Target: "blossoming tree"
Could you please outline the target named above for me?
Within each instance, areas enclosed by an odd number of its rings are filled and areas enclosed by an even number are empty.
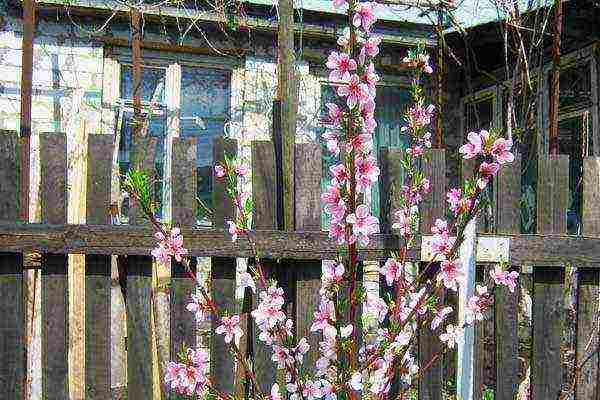
[[[463,159],[478,159],[479,165],[474,176],[459,188],[451,188],[446,194],[451,220],[437,219],[431,229],[433,235],[432,248],[438,262],[429,262],[418,273],[407,267],[407,254],[417,238],[420,204],[429,191],[430,182],[418,168],[431,145],[429,127],[435,111],[434,106],[427,104],[421,85],[421,75],[433,73],[426,54],[420,49],[410,51],[403,62],[413,75],[410,91],[414,103],[405,113],[406,124],[402,129],[403,134],[409,136],[411,145],[406,151],[402,163],[406,172],[399,208],[395,210],[393,227],[405,244],[382,264],[379,271],[393,295],[386,299],[365,290],[359,277],[358,255],[361,247],[369,244],[371,236],[379,231],[379,222],[365,201],[365,195],[378,180],[380,172],[373,154],[373,134],[377,124],[374,117],[376,85],[380,78],[375,71],[374,58],[378,55],[380,39],[371,32],[375,17],[373,4],[342,0],[334,0],[334,6],[347,10],[349,26],[338,40],[339,49],[330,53],[326,64],[330,71],[329,78],[337,87],[337,102],[326,104],[328,111],[327,131],[323,136],[328,151],[339,161],[330,168],[331,179],[321,199],[328,218],[329,235],[341,248],[336,260],[324,261],[319,306],[314,315],[311,331],[321,333],[320,356],[312,368],[303,368],[304,355],[310,350],[307,338],[293,336],[293,322],[284,310],[284,292],[275,280],[266,278],[250,229],[252,201],[239,182],[249,178],[250,170],[236,159],[229,159],[214,168],[216,177],[226,182],[227,190],[237,209],[236,218],[226,224],[232,240],[248,240],[255,253],[255,261],[241,277],[239,291],[249,289],[256,293],[259,305],[250,313],[259,330],[259,340],[272,348],[272,360],[285,378],[285,386],[274,383],[269,394],[261,392],[252,364],[239,349],[238,342],[243,333],[238,315],[230,315],[220,310],[208,291],[201,286],[191,297],[187,309],[201,319],[211,318],[218,322],[215,333],[221,336],[249,384],[251,398],[277,400],[287,397],[298,400],[387,397],[393,381],[399,385],[398,397],[403,399],[412,383],[440,359],[444,352],[454,349],[465,326],[482,320],[496,285],[503,285],[514,291],[518,274],[498,267],[490,274],[488,284],[479,286],[467,303],[464,324],[457,326],[445,321],[455,310],[436,301],[447,290],[456,291],[463,282],[464,271],[458,256],[458,249],[464,238],[465,227],[477,214],[482,204],[481,195],[501,166],[512,161],[512,142],[487,131],[469,133],[467,143],[459,149]],[[224,400],[235,399],[235,394],[219,392],[208,374],[208,355],[205,350],[188,348],[179,359],[168,364],[164,381],[174,392],[197,398],[210,394]],[[154,219],[149,198],[140,181],[130,177],[126,183],[133,198],[137,199],[156,228],[157,247],[151,252],[157,262],[170,267],[171,257],[189,266],[182,236],[178,228],[165,226]],[[416,319],[437,334],[445,346],[442,351],[420,365],[411,352],[416,339]],[[375,331],[359,345],[360,329]]]

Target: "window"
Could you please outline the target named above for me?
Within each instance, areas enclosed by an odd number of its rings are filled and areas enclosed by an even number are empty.
[[[142,120],[142,129],[146,131],[148,135],[157,138],[157,146],[155,156],[155,169],[153,177],[155,181],[155,199],[157,206],[157,218],[162,216],[162,186],[164,147],[164,140],[166,133],[166,106],[164,98],[165,88],[165,68],[145,66],[142,69],[140,93],[142,102],[141,112]],[[121,69],[121,77],[120,88],[121,98],[119,102],[119,119],[118,124],[120,136],[119,154],[118,158],[121,176],[125,175],[131,166],[132,142],[132,136],[134,128],[133,88],[133,71],[130,65],[122,64]],[[126,219],[129,211],[129,199],[125,194],[122,207],[122,217]]]
[[[213,144],[214,139],[223,135],[225,124],[229,119],[230,114],[231,80],[231,72],[225,70],[195,67],[183,67],[181,79],[181,98],[180,129],[182,137],[197,137],[197,154],[198,198],[211,209],[212,207],[212,182]],[[208,218],[203,213],[203,208],[199,207],[199,220]]]

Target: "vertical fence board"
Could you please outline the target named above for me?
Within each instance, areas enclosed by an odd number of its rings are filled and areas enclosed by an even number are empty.
[[[42,392],[46,399],[64,399],[68,397],[68,365],[67,352],[68,334],[67,327],[68,305],[67,255],[61,254],[43,254],[42,259],[42,333]],[[40,134],[40,183],[41,217],[43,223],[56,224],[64,224],[67,220],[67,150],[66,136],[61,134]]]
[[[563,379],[563,372],[561,356],[561,348],[564,320],[563,294],[564,268],[558,268],[538,267],[534,266],[533,277],[533,360],[531,372],[531,390],[533,399],[556,399],[560,392]],[[561,155],[555,156],[539,156],[538,176],[537,223],[539,234],[566,234],[566,211],[568,204],[568,156]]]
[[[319,144],[297,144],[295,148],[294,186],[295,190],[295,229],[301,231],[319,231],[321,222],[321,211],[320,188],[322,173],[322,159]],[[295,324],[298,339],[304,337],[308,339],[310,349],[304,360],[304,364],[308,370],[312,370],[319,355],[319,343],[321,339],[321,335],[310,330],[314,314],[319,305],[320,297],[319,292],[321,281],[321,260],[309,260],[307,261],[294,261],[291,266],[291,272],[296,274],[295,291]]]
[[[253,229],[277,229],[277,192],[275,170],[275,157],[273,144],[269,142],[262,142],[254,141],[252,145],[252,184],[254,209],[253,222]],[[257,380],[261,390],[267,394],[276,378],[276,366],[271,360],[271,352],[270,347],[258,340],[258,327],[253,323],[253,357]],[[276,261],[262,260],[263,271],[268,277],[275,275]],[[256,308],[257,297],[253,295],[253,309]]]
[[[425,234],[430,234],[430,229],[437,218],[443,218],[445,207],[446,177],[445,178],[446,164],[444,150],[434,149],[428,151],[422,165],[422,170],[424,174],[430,181],[431,193],[422,201],[420,231]],[[419,383],[419,400],[441,400],[444,380],[443,373],[443,365],[440,359],[425,373]],[[419,357],[421,366],[429,362],[442,348],[439,338],[439,332],[432,332],[429,326],[421,324],[419,331]],[[445,299],[440,299],[435,306],[442,307]],[[422,263],[420,268],[424,268],[426,264]],[[433,271],[428,276],[433,276]],[[437,265],[431,268],[438,268]]]
[[[0,292],[5,300],[10,299],[10,301],[0,301],[0,356],[3,360],[0,364],[0,392],[12,399],[20,399],[23,391],[23,375],[24,355],[23,351],[24,341],[24,313],[22,286],[23,278],[22,274],[23,258],[22,254],[0,253]]]
[[[196,140],[173,138],[172,153],[172,177],[171,181],[172,193],[172,217],[174,225],[182,227],[196,227],[197,159]],[[170,358],[175,361],[185,345],[194,349],[197,345],[197,322],[194,314],[185,309],[195,288],[194,282],[188,275],[183,265],[173,260],[171,268],[170,307]],[[195,269],[197,259],[193,258],[190,268]]]
[[[576,385],[576,399],[598,399],[600,395],[600,383],[599,366],[600,360],[596,351],[599,342],[598,335],[595,331],[597,327],[599,310],[598,300],[600,296],[600,270],[591,269],[579,269],[579,288],[577,310],[577,338],[576,361],[577,365],[582,365]],[[583,173],[582,230],[584,235],[598,237],[600,233],[600,158],[595,157],[584,158]]]
[[[109,400],[111,395],[110,367],[111,359],[111,323],[111,256],[87,254],[85,258],[85,367],[85,391],[87,399]],[[112,152],[114,145],[114,135],[89,135],[88,140],[88,158],[86,208],[86,224],[108,224],[110,220],[109,210],[111,190]]]
[[[19,219],[19,181],[20,177],[19,172],[20,168],[19,159],[19,140],[17,132],[0,130],[0,220],[15,221]]]
[[[132,398],[152,399],[155,391],[153,356],[154,346],[153,342],[152,313],[152,275],[153,261],[151,256],[128,256],[125,261],[125,266],[127,273],[126,284],[127,344],[127,362],[128,396]],[[133,165],[139,165],[143,170],[151,173],[151,179],[154,174],[154,164],[156,144],[156,139],[147,137],[141,138],[136,137],[133,146]],[[132,226],[147,223],[142,211],[134,201],[130,201],[129,221]]]
[[[513,400],[518,390],[519,378],[519,362],[518,313],[519,299],[518,286],[514,293],[510,293],[506,287],[497,287],[495,298],[495,314],[496,366],[496,385],[495,400]],[[496,226],[498,234],[518,234],[520,230],[520,210],[521,174],[521,160],[520,155],[516,153],[514,162],[501,168],[497,177],[496,196],[497,213]]]
[[[23,279],[22,271],[23,267],[23,255],[16,253],[0,253],[0,292],[7,301],[0,302],[0,357],[3,361],[0,365],[0,392],[9,398],[20,399],[23,391],[24,339],[24,320],[23,293],[22,289]],[[7,221],[16,221],[19,217],[19,181],[18,136],[16,132],[6,131],[0,131],[0,220]]]
[[[242,354],[247,355],[248,317],[247,310],[237,310],[235,297],[236,277],[236,258],[212,257],[211,262],[211,294],[221,311],[227,310],[230,315],[240,313],[240,318],[244,331],[244,336],[240,345]],[[220,322],[212,320],[211,345],[211,374],[215,380],[215,384],[220,390],[230,393],[234,390],[235,384],[234,364],[227,345],[224,341],[223,336],[215,334],[214,331]],[[233,220],[235,216],[235,208],[233,202],[228,196],[226,190],[226,184],[213,176],[213,207],[214,211],[213,226],[220,228],[225,226],[226,220]],[[217,139],[214,144],[214,160],[219,163],[224,163],[225,156],[231,157],[236,155],[237,147],[236,140]]]

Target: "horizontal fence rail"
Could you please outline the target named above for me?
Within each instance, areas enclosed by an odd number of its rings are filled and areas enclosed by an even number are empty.
[[[85,168],[80,170],[86,191],[82,204],[69,204],[71,164],[65,134],[39,134],[39,223],[18,222],[20,190],[18,137],[14,132],[0,132],[0,294],[0,358],[0,398],[20,399],[29,378],[22,365],[33,353],[25,331],[26,297],[25,268],[41,269],[41,349],[43,399],[68,399],[75,364],[69,356],[69,323],[75,314],[69,278],[74,271],[68,257],[83,253],[85,297],[77,300],[85,303],[84,347],[85,399],[110,399],[115,346],[111,342],[115,321],[110,312],[115,300],[115,278],[125,305],[126,332],[122,336],[127,368],[127,392],[130,399],[169,398],[161,378],[167,361],[176,358],[184,345],[210,348],[210,372],[218,389],[242,395],[246,392],[246,383],[227,355],[228,351],[221,337],[214,334],[215,320],[202,327],[185,308],[195,287],[182,266],[173,261],[164,285],[157,284],[159,271],[149,254],[155,243],[153,232],[135,203],[129,204],[128,225],[116,225],[114,211],[119,193],[116,158],[119,137],[108,135],[89,135],[85,149]],[[496,400],[513,400],[529,367],[533,399],[555,399],[567,386],[564,353],[572,354],[574,363],[584,363],[575,385],[576,399],[591,399],[600,391],[598,369],[596,330],[600,289],[600,158],[583,159],[582,236],[567,236],[569,158],[565,156],[541,156],[538,160],[536,234],[524,235],[520,233],[521,162],[518,156],[514,163],[502,169],[490,192],[494,222],[492,229],[481,216],[476,237],[476,281],[481,282],[500,261],[521,273],[518,291],[498,290],[485,322],[474,327],[473,399],[482,400],[484,390],[493,391]],[[252,143],[253,240],[266,258],[264,270],[285,289],[286,311],[293,317],[298,335],[307,337],[311,346],[307,365],[314,366],[320,337],[310,331],[311,319],[318,305],[322,261],[336,257],[339,248],[321,229],[322,151],[318,144],[297,144],[295,150],[295,232],[278,231],[276,159],[273,143],[256,141]],[[208,265],[209,287],[220,308],[239,314],[244,332],[239,349],[253,361],[261,385],[267,393],[278,377],[267,348],[257,339],[249,311],[256,300],[249,291],[243,299],[235,298],[237,264],[254,255],[246,240],[232,241],[223,226],[235,213],[222,183],[210,177],[213,212],[209,217],[212,227],[198,226],[197,185],[207,185],[198,174],[196,139],[173,138],[164,142],[161,185],[162,215],[181,228],[187,249],[194,258],[191,266]],[[391,228],[394,209],[398,206],[403,174],[401,149],[383,148],[377,156],[382,173],[379,193],[381,230],[360,253],[364,274],[404,244]],[[431,149],[421,167],[431,180],[431,193],[421,207],[421,234],[406,258],[417,267],[430,260],[429,229],[433,220],[444,217],[448,153]],[[450,354],[418,380],[418,399],[437,400],[455,389],[456,354]],[[157,138],[135,139],[131,154],[148,170],[155,171]],[[422,326],[416,348],[422,363],[440,350],[439,333]],[[218,139],[212,148],[215,163],[237,153],[241,145],[233,140]],[[69,209],[83,207],[85,223],[66,223]],[[521,317],[525,294],[531,294],[531,323],[524,324]],[[572,290],[574,316],[570,321],[565,318],[565,293]],[[438,305],[457,305],[456,295],[449,291]],[[466,177],[472,174],[473,163],[463,163],[461,173]],[[31,252],[41,253],[34,266],[28,260]],[[379,284],[376,289],[384,293],[389,288]],[[523,343],[524,330],[530,341]],[[568,323],[573,334],[566,335]]]

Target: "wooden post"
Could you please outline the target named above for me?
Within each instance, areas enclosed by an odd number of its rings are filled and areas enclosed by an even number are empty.
[[[463,268],[465,276],[465,283],[459,287],[459,313],[458,326],[464,324],[465,320],[465,311],[468,299],[473,295],[475,283],[476,263],[476,223],[473,219],[466,227],[464,235],[465,239],[460,248],[460,258]],[[461,336],[462,341],[457,346],[458,359],[457,374],[457,397],[463,400],[473,400],[474,347],[474,327],[472,324],[465,328]]]
[[[297,82],[295,70],[294,39],[294,11],[293,0],[279,0],[278,49],[278,97],[279,104],[275,103],[274,107],[273,124],[274,130],[273,141],[277,143],[276,135],[281,135],[281,157],[283,200],[283,224],[280,228],[287,230],[294,230],[294,149],[298,103],[297,98]],[[276,109],[280,109],[280,113],[276,113]]]

